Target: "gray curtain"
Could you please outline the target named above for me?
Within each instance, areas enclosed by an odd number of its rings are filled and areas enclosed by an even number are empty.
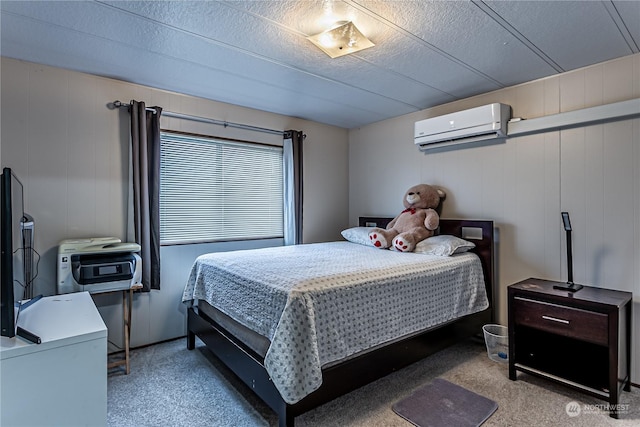
[[[298,244],[302,243],[303,207],[303,143],[305,136],[301,131],[289,130],[284,132],[285,178],[285,244]]]
[[[160,250],[159,215],[160,159],[160,116],[163,108],[153,107],[147,109],[144,102],[131,101],[130,108],[131,123],[132,173],[135,241],[141,246],[143,292],[152,289],[160,289]]]

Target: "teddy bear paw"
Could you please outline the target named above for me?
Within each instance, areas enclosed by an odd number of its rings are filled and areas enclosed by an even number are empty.
[[[402,252],[409,252],[413,250],[412,245],[404,239],[400,237],[396,237],[393,241],[393,245],[396,250]]]
[[[388,246],[387,242],[384,236],[378,232],[372,231],[374,232],[369,233],[369,238],[373,245],[374,246],[378,248],[387,248]]]

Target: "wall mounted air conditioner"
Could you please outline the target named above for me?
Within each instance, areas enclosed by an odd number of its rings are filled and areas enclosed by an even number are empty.
[[[507,136],[507,124],[511,117],[511,107],[505,104],[495,103],[415,122],[415,143],[423,151],[460,144],[504,138]]]

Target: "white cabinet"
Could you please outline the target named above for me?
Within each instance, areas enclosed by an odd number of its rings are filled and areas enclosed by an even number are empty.
[[[107,329],[88,292],[77,293],[45,297],[21,313],[17,324],[41,338],[42,344],[34,344],[17,336],[13,338],[2,337],[0,349],[0,426],[105,426],[107,417]]]

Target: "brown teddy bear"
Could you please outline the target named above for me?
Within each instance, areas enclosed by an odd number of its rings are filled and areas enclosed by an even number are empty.
[[[393,246],[397,251],[406,252],[413,251],[417,243],[433,235],[439,224],[439,208],[442,200],[446,197],[446,193],[441,189],[425,184],[419,184],[408,189],[404,196],[403,202],[406,209],[397,216],[387,225],[387,229],[373,228],[369,233],[369,238],[374,246],[385,249]]]

